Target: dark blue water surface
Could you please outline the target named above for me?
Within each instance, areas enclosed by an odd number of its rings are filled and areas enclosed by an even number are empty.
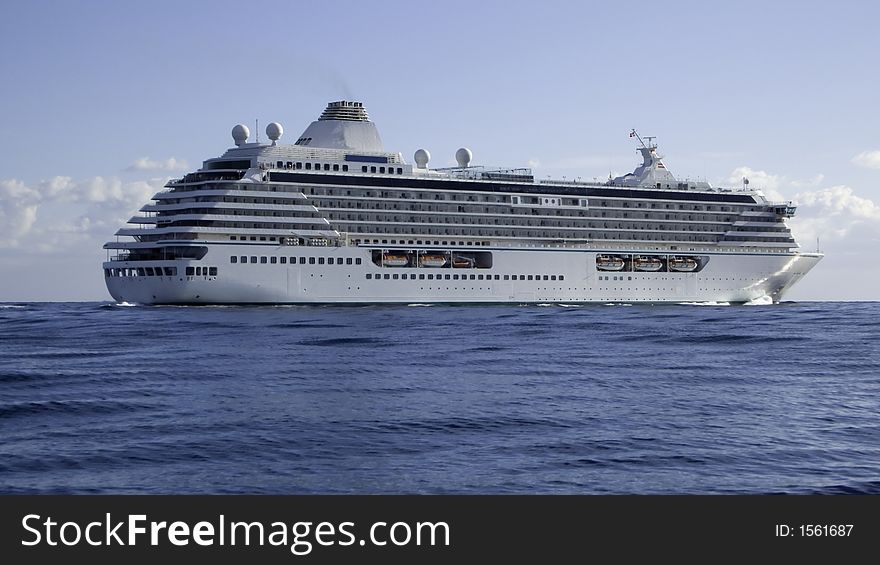
[[[0,493],[880,493],[880,303],[793,303],[771,306],[563,306],[223,307],[131,307],[100,303],[0,304]]]

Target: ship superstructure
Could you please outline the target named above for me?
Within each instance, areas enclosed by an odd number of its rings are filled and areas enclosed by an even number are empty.
[[[471,152],[464,147],[456,153],[457,167],[429,169],[429,152],[417,150],[412,164],[384,149],[377,129],[360,102],[332,101],[292,144],[280,144],[284,129],[275,122],[266,127],[267,143],[251,142],[247,126],[233,127],[234,146],[182,178],[171,181],[105,247],[110,254],[103,266],[108,289],[116,300],[155,304],[264,303],[663,302],[704,301],[744,302],[767,296],[777,300],[821,258],[821,254],[800,252],[785,221],[796,212],[793,204],[768,202],[759,191],[714,188],[706,182],[678,181],[666,167],[652,138],[636,137],[643,162],[631,173],[603,182],[537,181],[528,168],[501,169],[471,166]]]

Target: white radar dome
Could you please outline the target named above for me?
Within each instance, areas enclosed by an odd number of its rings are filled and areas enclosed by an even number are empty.
[[[249,137],[250,133],[248,127],[242,124],[238,124],[232,128],[232,136],[234,140],[236,145],[239,146],[245,143]]]
[[[425,169],[430,159],[430,154],[427,150],[423,149],[418,149],[414,155],[414,159],[418,168]]]
[[[467,148],[463,147],[458,149],[455,155],[455,157],[459,167],[466,168],[470,162],[472,158],[472,152]]]
[[[274,143],[282,137],[283,133],[283,129],[281,124],[274,122],[267,124],[266,130],[266,134],[269,139]]]

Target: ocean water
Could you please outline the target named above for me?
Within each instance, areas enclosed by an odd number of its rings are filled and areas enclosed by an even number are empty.
[[[751,306],[695,305],[280,307],[146,307],[100,303],[0,304],[0,493],[880,493],[880,303],[791,303]]]

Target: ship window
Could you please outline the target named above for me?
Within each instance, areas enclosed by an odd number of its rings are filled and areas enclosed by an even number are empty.
[[[419,274],[418,278],[420,279],[418,280],[425,280],[425,275],[423,274]]]
[[[250,240],[252,241],[256,241],[256,236],[250,236]]]
[[[390,279],[390,275],[385,273],[383,278],[387,280]]]
[[[434,275],[432,274],[428,274],[427,277],[428,280],[432,280],[434,279]]]
[[[177,274],[177,268],[175,267],[165,267],[165,272],[167,276],[176,276]]]
[[[325,163],[323,166],[323,167],[325,171],[329,171],[330,169],[330,164]]]
[[[309,162],[305,163],[305,169],[307,170],[311,170],[311,163],[307,163]]]
[[[277,161],[277,168],[283,168],[284,163],[281,161]]]
[[[104,269],[105,277],[109,277],[111,276],[111,272],[110,269]]]
[[[209,266],[208,271],[209,276],[216,276],[218,271],[217,267],[210,267]]]
[[[559,279],[560,281],[564,280],[564,275],[559,275]]]
[[[494,280],[500,280],[500,275],[496,275],[498,274],[494,275]]]
[[[548,275],[544,275],[543,278],[543,280],[549,280],[549,276]]]
[[[276,264],[277,262],[277,257],[272,256],[271,258],[270,256],[270,263],[272,264]]]
[[[555,281],[558,278],[554,275],[552,275],[551,278],[551,280]]]
[[[261,256],[260,259],[260,263],[262,264],[266,264],[267,262],[267,257],[263,256]]]
[[[322,265],[325,264],[325,258],[321,257],[319,258],[318,259],[318,264]]]
[[[403,173],[403,169],[401,168],[397,168],[397,174],[401,174]]]
[[[186,275],[189,276],[194,276],[195,274],[195,268],[193,267],[186,267]],[[143,269],[137,269],[140,271]]]
[[[366,273],[366,279],[370,280],[371,278],[372,280],[372,274],[368,273],[367,275]]]
[[[360,258],[356,258],[355,261],[356,265],[361,265],[362,263],[362,259]]]
[[[477,279],[480,280],[484,280],[484,276],[481,274],[482,275],[478,275]],[[473,276],[472,277],[473,279]]]
[[[297,162],[295,166],[296,169],[302,169],[303,167],[303,163],[301,162]]]
[[[315,163],[314,168],[315,166],[315,170],[320,170],[321,168],[321,164],[319,163]]]
[[[368,169],[366,165],[362,166],[362,172],[366,173]]]
[[[503,280],[509,280],[509,275],[504,275],[503,278]]]
[[[333,265],[335,261],[334,262],[334,258],[328,258],[327,262],[329,265]]]
[[[529,281],[533,280],[533,276],[532,275],[528,275],[527,278],[527,280],[531,280]]]
[[[346,260],[346,264],[349,265],[351,265],[353,263],[352,258],[347,258]]]
[[[339,171],[339,165],[337,164],[333,164],[333,171]]]
[[[149,276],[154,276],[154,273],[153,268],[149,267],[148,267],[144,270],[146,270],[146,275]]]
[[[257,263],[257,257],[255,256],[251,256],[250,259],[250,263],[254,264]]]
[[[293,163],[289,161],[287,162],[286,163],[286,167],[287,169],[291,169],[293,167]]]
[[[309,264],[315,264],[316,262],[315,258],[314,257],[310,257],[309,260]]]
[[[234,236],[230,236],[230,240],[236,240],[237,238],[237,237],[233,235]]]
[[[306,258],[304,257],[300,257],[299,260],[299,264],[305,264],[306,262]]]
[[[379,170],[380,173],[385,173],[385,167],[380,167]]]
[[[371,166],[370,168],[370,172],[372,173],[376,173],[376,168],[375,166]]]
[[[342,170],[345,172],[349,171],[347,163],[346,165],[345,163],[343,166],[342,164]]]
[[[472,275],[474,274],[470,275],[470,280],[474,280],[476,279],[476,275]]]
[[[459,274],[458,276],[457,274],[452,276],[453,280],[459,280]]]
[[[444,277],[445,280],[450,280],[451,278],[452,277],[448,274],[447,273]],[[439,274],[438,277],[440,276]]]
[[[231,256],[230,258],[230,262],[233,263],[237,263],[237,256]]]
[[[280,258],[280,263],[282,264],[286,264],[287,262],[287,257],[283,256],[281,257]]]
[[[247,263],[247,256],[241,256],[240,258],[240,262],[243,263]]]

